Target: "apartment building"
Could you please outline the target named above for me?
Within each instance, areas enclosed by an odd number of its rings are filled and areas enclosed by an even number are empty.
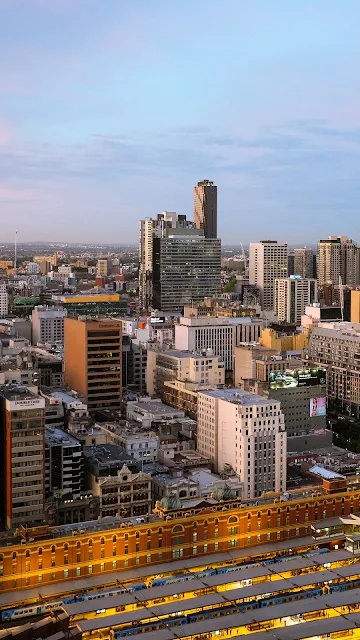
[[[194,219],[196,228],[204,230],[204,234],[206,238],[217,238],[217,187],[212,181],[204,180],[197,183],[193,190],[194,194]]]
[[[298,275],[305,279],[314,278],[314,255],[312,249],[306,248],[296,248],[294,251],[294,266],[293,273],[294,275]],[[289,276],[293,274],[289,273]]]
[[[203,455],[212,459],[216,471],[220,472],[230,468],[236,473],[244,488],[243,498],[254,498],[268,491],[284,491],[286,487],[286,456],[287,452],[285,424],[279,401],[266,398],[237,389],[225,389],[199,393],[198,402],[198,451]]]
[[[43,344],[47,343],[54,344],[58,342],[63,343],[64,339],[64,320],[67,315],[67,311],[61,308],[38,306],[32,310],[32,342],[35,346],[39,343]]]
[[[338,284],[340,276],[344,285],[356,285],[359,281],[359,254],[357,246],[354,241],[345,236],[329,236],[328,239],[319,241],[317,249],[317,275],[319,287],[329,283]]]
[[[288,278],[275,279],[275,289],[274,310],[276,315],[280,321],[295,324],[299,324],[307,306],[317,301],[317,283],[315,279],[305,279],[299,276],[295,275]]]
[[[264,240],[257,243],[250,243],[249,248],[249,282],[259,287],[260,291],[261,307],[265,310],[274,310],[274,287],[276,278],[286,278],[288,275],[288,248],[287,244],[283,244],[276,241]]]
[[[11,530],[23,525],[36,526],[44,523],[45,509],[45,399],[26,390],[21,386],[8,386],[0,388],[0,415],[1,459],[2,457],[0,486],[2,496],[1,500],[2,520],[6,527]]]
[[[5,283],[0,283],[0,317],[6,317],[8,314],[8,297],[7,288]]]

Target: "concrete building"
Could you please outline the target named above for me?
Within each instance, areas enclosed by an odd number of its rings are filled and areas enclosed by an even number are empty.
[[[330,323],[312,328],[309,344],[309,361],[315,365],[326,369],[327,389],[327,395],[331,402],[341,411],[360,417],[360,324],[345,323]]]
[[[266,398],[237,389],[227,389],[200,393],[198,400],[198,449],[201,454],[211,458],[217,472],[231,468],[237,475],[244,488],[243,498],[254,498],[267,491],[284,491],[286,487],[286,434],[284,420],[279,401]]]
[[[98,259],[96,269],[97,267],[97,274],[101,276],[106,277],[108,276],[111,269],[111,265],[109,260],[107,259]]]
[[[121,323],[106,318],[97,320],[81,317],[79,318],[66,318],[64,336],[65,358],[65,381],[69,387],[87,398],[89,410],[97,408],[120,408],[122,399],[122,327]]]
[[[52,344],[59,343],[63,343],[64,339],[64,320],[67,315],[67,311],[61,308],[38,306],[32,310],[32,341],[34,345],[48,343]]]
[[[1,453],[2,461],[0,475],[2,522],[9,529],[14,529],[21,526],[36,526],[44,523],[45,513],[45,461],[44,457],[45,447],[45,399],[26,390],[22,387],[8,386],[0,389],[0,417]]]
[[[100,502],[100,518],[113,517],[120,516],[126,518],[137,516],[144,516],[150,514],[152,509],[151,494],[151,475],[141,472],[132,472],[125,464],[118,470],[116,474],[98,478],[93,476],[90,484],[94,496],[99,496]]]
[[[197,411],[198,393],[202,391],[214,389],[219,387],[219,385],[210,385],[203,383],[184,382],[184,381],[175,380],[173,381],[166,381],[163,383],[164,389],[164,402],[168,405],[184,411],[188,417],[196,421],[197,419]]]
[[[128,419],[140,423],[143,428],[151,429],[156,424],[165,423],[176,418],[185,418],[185,412],[173,408],[162,403],[161,400],[155,399],[150,399],[146,397],[135,401],[128,401],[126,408],[126,414]]]
[[[35,262],[29,262],[26,267],[27,273],[30,275],[36,275],[40,274],[40,264]]]
[[[179,324],[175,325],[175,348],[184,351],[193,351],[197,353],[203,350],[212,350],[213,354],[219,357],[225,364],[225,370],[233,371],[233,358],[235,346],[243,342],[258,342],[263,326],[263,321],[259,318],[250,317],[240,318],[225,318],[201,317],[199,318],[180,318]]]
[[[277,350],[264,347],[260,344],[252,344],[244,343],[239,345],[235,348],[234,365],[234,386],[244,389],[249,381],[255,380],[267,384],[269,380],[269,376],[270,372],[281,371],[301,365],[301,359],[290,355],[283,355]]]
[[[97,425],[106,438],[106,443],[112,443],[118,445],[122,452],[141,463],[154,462],[157,460],[157,453],[159,445],[159,437],[155,432],[149,431],[144,432],[138,428],[133,428],[120,426],[115,423],[100,423]]]
[[[317,271],[318,285],[321,286],[328,283],[338,284],[341,276],[343,285],[356,285],[359,281],[359,268],[358,249],[356,245],[352,240],[345,236],[329,236],[328,239],[319,241],[317,251]]]
[[[309,335],[307,330],[301,331],[290,327],[291,331],[287,332],[286,327],[282,327],[277,330],[273,328],[265,328],[261,333],[259,340],[260,344],[265,347],[270,349],[274,349],[280,352],[295,352],[293,355],[301,354],[308,346]]]
[[[164,497],[171,495],[177,498],[181,501],[199,496],[199,481],[183,475],[182,471],[174,469],[168,474],[161,474],[152,476],[151,480],[152,488],[153,505]]]
[[[192,353],[188,351],[172,350],[160,352],[149,349],[148,352],[146,381],[147,379],[147,393],[150,395],[157,395],[163,398],[165,393],[164,382],[176,380],[199,384],[203,383],[209,385],[221,386],[225,384],[225,368],[223,362],[209,350],[197,353]]]
[[[317,301],[317,283],[315,279],[305,279],[296,275],[288,278],[275,279],[275,288],[274,311],[279,320],[283,322],[299,324],[307,306]]]
[[[206,238],[217,238],[217,187],[212,181],[205,180],[198,182],[194,189],[194,219],[196,228],[204,230],[204,234]]]
[[[5,283],[0,283],[0,317],[4,317],[8,315],[8,297],[7,288]]]
[[[313,260],[313,252],[311,249],[304,247],[306,248],[298,248],[294,249],[294,266],[293,273],[294,275],[298,275],[305,279],[311,279],[314,277]],[[289,276],[293,274],[289,273]]]
[[[276,241],[265,240],[258,243],[250,243],[249,250],[249,283],[258,286],[260,290],[261,306],[263,310],[274,310],[274,286],[276,278],[286,278],[288,274],[288,248],[287,244],[283,244]]]
[[[55,427],[46,426],[45,437],[45,482],[46,496],[55,495],[59,497],[63,495],[70,494],[70,498],[78,498],[83,488],[83,469],[82,446],[80,442],[67,432]]]

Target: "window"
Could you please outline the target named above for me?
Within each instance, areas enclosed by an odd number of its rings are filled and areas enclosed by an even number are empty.
[[[88,565],[88,573],[91,574],[93,573],[93,565],[89,564],[91,565]]]
[[[183,527],[181,525],[177,525],[173,527],[172,532],[173,533],[183,532]]]
[[[112,568],[115,569],[117,568],[117,562],[115,559],[112,563]]]
[[[193,555],[197,555],[198,548],[197,546],[193,546]]]
[[[81,575],[81,569],[80,567],[76,567],[76,575],[77,577]]]
[[[116,543],[117,539],[116,535],[114,535],[113,538],[113,543]]]
[[[151,554],[147,554],[146,559],[147,563],[151,563]]]
[[[105,543],[104,537],[102,537],[100,541],[101,545],[104,545]]]
[[[67,569],[66,568],[63,572],[64,578],[68,578],[69,574],[69,570]]]
[[[105,569],[105,563],[102,562],[100,565],[100,570],[102,573]]]
[[[54,544],[51,548],[51,552],[54,553],[55,553],[55,548]]]

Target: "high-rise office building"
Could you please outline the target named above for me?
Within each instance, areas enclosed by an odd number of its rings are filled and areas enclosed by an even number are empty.
[[[186,216],[178,215],[174,212],[165,212],[158,215],[156,220],[145,220],[140,222],[140,262],[139,283],[141,307],[144,309],[155,308],[162,311],[175,312],[182,311],[184,305],[200,302],[204,297],[219,295],[221,283],[221,240],[214,238],[205,238],[203,229],[196,229],[194,223],[186,220]]]
[[[206,297],[216,297],[221,291],[221,240],[214,238],[205,238],[200,230],[169,229],[165,237],[153,239],[154,254],[153,259],[153,297],[152,304],[153,308],[166,312],[182,312],[185,305],[199,303]]]
[[[65,318],[64,329],[65,383],[71,388],[87,398],[88,407],[90,411],[97,408],[120,408],[122,397],[122,323],[108,319],[89,319],[85,317]]]
[[[45,399],[29,392],[22,386],[7,386],[0,389],[0,436],[2,461],[0,475],[2,521],[8,529],[14,529],[21,526],[35,526],[44,523],[45,511]]]
[[[313,278],[314,269],[313,262],[313,253],[311,249],[304,247],[306,248],[298,248],[294,250],[294,275],[298,275],[304,278]]]
[[[243,498],[251,499],[261,495],[265,491],[286,491],[286,434],[284,420],[279,401],[243,391],[239,389],[223,389],[200,392],[198,396],[198,451],[206,457],[212,459],[216,470],[220,472],[230,467],[235,471],[243,485]]]
[[[329,236],[328,239],[319,241],[317,251],[317,277],[319,286],[329,283],[338,284],[340,276],[344,285],[356,285],[359,279],[358,272],[359,265],[358,256],[359,255],[357,245],[350,239],[345,236]]]
[[[257,243],[250,243],[249,250],[249,282],[258,286],[260,290],[261,304],[263,310],[274,310],[274,286],[276,278],[286,278],[288,274],[288,245],[269,240],[264,240]]]
[[[0,283],[0,317],[6,317],[8,314],[8,295],[6,285],[5,283]]]
[[[304,315],[307,306],[317,301],[317,283],[315,279],[305,278],[295,275],[288,278],[275,279],[275,290],[274,311],[280,321],[291,323],[300,323],[302,315]]]
[[[204,230],[204,234],[206,238],[217,238],[217,188],[212,181],[204,180],[199,182],[194,188],[194,219],[196,228]]]

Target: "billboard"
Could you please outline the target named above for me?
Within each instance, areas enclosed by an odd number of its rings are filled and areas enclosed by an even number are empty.
[[[326,416],[326,398],[324,397],[321,397],[317,398],[311,398],[310,401],[310,417],[315,417]]]
[[[324,369],[312,368],[300,368],[293,370],[287,369],[283,371],[274,371],[269,373],[269,385],[271,389],[275,389],[299,387],[321,385],[325,385],[326,381],[326,372]]]

